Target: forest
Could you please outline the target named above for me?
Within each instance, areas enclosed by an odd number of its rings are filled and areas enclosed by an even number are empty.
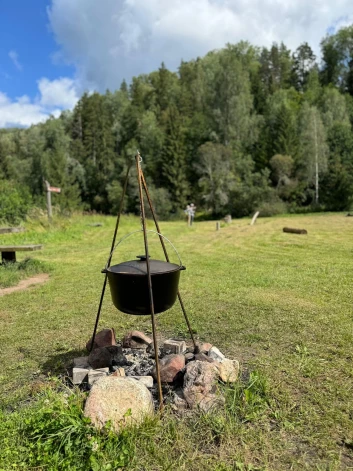
[[[113,91],[84,93],[72,111],[64,111],[59,118],[50,117],[46,122],[24,129],[0,129],[0,219],[16,224],[34,207],[45,207],[45,180],[62,189],[62,194],[52,195],[56,211],[67,214],[76,209],[112,214],[117,211],[127,168],[138,148],[143,158],[143,169],[160,219],[179,217],[188,202],[197,204],[199,216],[218,217],[230,214],[236,217],[246,216],[259,209],[264,216],[288,212],[341,211],[353,208],[353,24],[327,36],[321,41],[321,58],[316,57],[309,44],[303,43],[293,52],[282,43],[269,48],[256,46],[243,42],[210,52],[204,57],[181,63],[177,72],[169,71],[163,63],[158,70],[134,78],[128,85],[125,80]],[[130,178],[124,211],[138,213],[138,192],[135,178]]]

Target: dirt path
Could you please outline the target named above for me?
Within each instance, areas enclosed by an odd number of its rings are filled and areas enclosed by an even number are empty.
[[[24,280],[20,281],[18,285],[6,288],[0,289],[0,296],[3,296],[7,294],[10,294],[17,291],[21,291],[26,289],[33,285],[40,284],[44,283],[49,280],[49,275],[47,274],[40,274]]]

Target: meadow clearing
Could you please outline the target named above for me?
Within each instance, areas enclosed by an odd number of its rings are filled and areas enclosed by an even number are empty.
[[[226,407],[214,413],[177,417],[167,410],[161,420],[150,420],[138,428],[127,430],[119,438],[110,433],[101,438],[81,419],[80,410],[84,395],[77,391],[66,405],[67,390],[61,381],[74,357],[84,354],[84,347],[92,332],[103,280],[101,272],[108,257],[115,221],[114,217],[76,216],[71,219],[58,219],[50,228],[47,223],[27,222],[25,233],[0,235],[0,244],[44,243],[44,250],[31,255],[36,261],[29,264],[28,274],[47,270],[51,276],[47,283],[27,290],[0,297],[0,401],[0,470],[20,469],[53,470],[211,470],[215,471],[286,470],[353,470],[353,286],[353,219],[341,213],[260,218],[251,228],[249,219],[235,220],[216,233],[214,221],[198,222],[190,229],[185,222],[161,222],[161,230],[176,246],[187,269],[181,276],[180,289],[197,338],[213,343],[229,357],[239,359],[242,371],[240,382],[233,387],[225,386]],[[150,318],[129,316],[115,310],[107,290],[99,327],[114,327],[118,338],[133,327],[151,333]],[[171,310],[158,316],[158,328],[161,336],[189,337],[177,303]],[[133,258],[142,251],[142,236],[138,234],[127,239],[114,256],[113,263]],[[138,217],[124,216],[119,231],[120,237],[140,227]],[[15,283],[21,276],[19,272],[0,269],[0,287]],[[309,235],[283,234],[283,226],[306,228]],[[162,257],[157,238],[151,235],[151,253],[154,258]],[[100,221],[103,227],[89,226]],[[26,255],[18,254],[18,260],[23,260]],[[93,434],[98,445],[92,445]]]

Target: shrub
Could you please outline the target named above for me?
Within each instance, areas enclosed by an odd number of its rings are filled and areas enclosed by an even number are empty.
[[[283,214],[287,213],[287,207],[285,203],[282,201],[278,200],[276,201],[268,202],[264,202],[259,205],[258,211],[260,211],[260,216],[267,217],[273,216],[279,214]]]
[[[0,223],[7,223],[11,225],[14,225],[18,224],[25,219],[31,203],[31,199],[28,190],[22,187],[18,187],[12,182],[4,180],[0,180]]]

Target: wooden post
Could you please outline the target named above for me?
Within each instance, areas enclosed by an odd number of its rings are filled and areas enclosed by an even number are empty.
[[[47,193],[47,205],[48,219],[51,223],[52,217],[52,212],[51,197],[50,184],[49,182],[45,180],[45,182]]]
[[[220,223],[218,220],[216,223],[216,231],[219,231],[220,229]]]
[[[316,118],[314,114],[314,119],[315,139],[315,201],[318,206],[319,200],[319,172],[318,153],[317,133],[317,131]]]
[[[254,215],[250,224],[252,226],[255,224],[256,220],[260,213],[258,210]]]

